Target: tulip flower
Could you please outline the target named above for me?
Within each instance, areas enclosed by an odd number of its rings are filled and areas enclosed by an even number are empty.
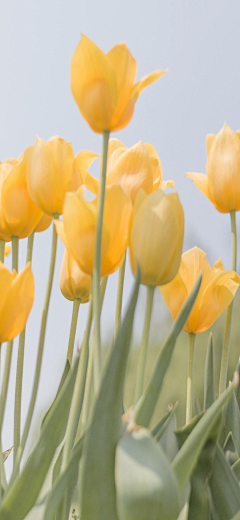
[[[79,154],[77,163],[75,160],[72,144],[67,142],[59,137],[53,137],[46,142],[38,137],[35,144],[31,148],[29,165],[27,175],[27,182],[30,195],[35,203],[41,210],[49,215],[62,214],[63,202],[67,191],[76,191],[83,183],[85,171],[97,155],[90,152],[84,151]]]
[[[18,275],[14,269],[12,273],[0,262],[0,289],[1,293],[0,304],[0,344],[6,341],[10,341],[20,333],[25,327],[29,314],[31,310],[34,298],[34,280],[30,263],[28,263],[21,273]]]
[[[223,269],[222,259],[218,259],[212,267],[208,264],[206,255],[200,248],[194,247],[183,254],[179,270],[175,278],[168,284],[160,288],[161,295],[175,320],[183,304],[191,290],[201,270],[203,275],[200,289],[196,301],[188,319],[183,328],[185,332],[197,334],[204,332],[211,326],[232,301],[240,282],[239,276],[233,271]]]
[[[42,213],[30,197],[27,186],[26,175],[29,158],[29,149],[26,149],[24,153],[17,159],[10,159],[0,164],[0,237],[6,241],[10,240],[12,236],[24,238],[30,235],[35,228],[41,217]]]
[[[65,250],[61,267],[60,274],[59,282],[61,291],[64,297],[72,301],[76,298],[80,300],[82,304],[89,301],[89,297],[91,288],[91,276],[83,272],[79,267],[77,263],[74,259],[68,252],[66,248]]]
[[[5,244],[4,251],[4,255],[5,257],[9,256],[10,253],[12,248],[11,249],[11,244],[7,244],[9,243]]]
[[[42,212],[42,215],[38,223],[35,228],[35,232],[42,232],[49,228],[52,222],[52,216],[50,216],[47,214]]]
[[[190,177],[198,188],[214,205],[219,212],[226,213],[235,210],[240,210],[240,131],[234,133],[226,123],[216,136],[212,134],[207,135],[206,141],[207,147],[207,166],[206,164],[207,175],[200,173],[187,173],[185,177]]]
[[[176,276],[180,262],[183,242],[184,228],[184,216],[182,207],[177,192],[167,195],[159,189],[147,196],[142,189],[138,194],[135,203],[130,236],[130,257],[133,274],[136,275],[138,265],[141,273],[141,284],[155,286],[165,284],[169,282]]]
[[[148,143],[144,144],[140,142],[129,148],[125,147],[121,141],[117,139],[109,139],[106,185],[120,184],[125,192],[130,196],[133,205],[137,194],[140,189],[144,190],[147,195],[159,188],[163,190],[167,187],[174,188],[174,180],[163,181],[162,163],[156,150],[152,144]],[[88,173],[85,182],[87,188],[96,195],[98,195],[100,182]]]
[[[64,204],[63,211],[63,221],[55,221],[56,229],[68,250],[76,260],[80,268],[86,273],[93,274],[95,240],[97,217],[97,198],[90,202],[85,199],[80,190],[75,193],[67,193]],[[131,201],[119,185],[115,185],[106,188],[103,221],[102,243],[101,276],[105,276],[112,273],[117,270],[122,263],[127,245],[129,229],[129,223],[132,210]]]
[[[137,66],[136,62],[125,44],[119,44],[112,48],[108,54],[104,54],[90,39],[82,35],[79,43],[73,55],[71,66],[71,87],[73,96],[83,116],[93,130],[98,133],[106,131],[115,131],[124,128],[130,121],[133,115],[135,104],[142,90],[162,76],[167,71],[157,71],[143,78],[135,84]]]

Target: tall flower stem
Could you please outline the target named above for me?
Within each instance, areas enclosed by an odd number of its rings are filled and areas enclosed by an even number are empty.
[[[187,424],[191,421],[192,417],[192,408],[193,386],[194,364],[194,350],[195,336],[197,336],[193,333],[189,333],[189,360],[188,371],[187,386],[187,390],[186,411],[186,424]]]
[[[52,287],[55,264],[56,257],[57,243],[57,235],[54,223],[53,225],[52,246],[50,265],[48,280],[44,304],[42,318],[39,342],[36,368],[33,388],[30,403],[22,437],[15,462],[13,472],[13,479],[14,479],[19,470],[21,458],[25,447],[31,423],[36,400],[37,393],[38,389],[41,370],[42,361],[44,344],[47,320],[49,306]],[[60,216],[58,214],[54,214],[54,218],[58,218]]]
[[[219,395],[226,389],[227,381],[228,364],[229,358],[230,347],[231,327],[233,307],[233,300],[227,310],[224,336],[222,356],[221,363],[220,375],[219,386]],[[231,269],[236,272],[237,254],[237,244],[236,223],[236,219],[235,210],[230,211],[231,225]]]
[[[93,296],[94,331],[94,380],[95,392],[97,393],[100,384],[101,366],[101,342],[100,319],[101,310],[100,297],[101,260],[102,231],[103,221],[104,206],[105,194],[106,178],[109,135],[109,131],[103,131],[103,146],[102,167],[100,185],[100,189],[98,199],[97,216],[96,235],[94,257],[93,280],[92,282]]]
[[[23,369],[24,361],[25,339],[25,328],[21,333],[19,337],[18,357],[17,362],[16,384],[15,391],[15,398],[14,421],[14,462],[15,460],[18,449],[20,442],[21,420],[21,409],[22,391]],[[28,238],[27,249],[26,264],[32,261],[32,257],[34,237],[34,231]]]
[[[0,502],[2,497],[1,493],[2,487],[6,487],[6,480],[4,468],[3,464],[2,449],[2,428],[5,410],[7,395],[8,391],[10,371],[11,365],[12,355],[13,341],[9,341],[7,344],[6,356],[5,361],[3,380],[1,391],[0,400],[0,450],[1,448],[0,456],[1,460],[0,461]]]
[[[0,262],[4,263],[4,255],[5,245],[5,241],[2,239],[0,239]]]
[[[73,307],[71,325],[69,339],[67,357],[71,366],[72,362],[73,352],[75,339],[77,324],[78,317],[80,305],[80,299],[76,298],[75,298],[73,303]]]
[[[126,260],[126,251],[125,254],[123,262],[119,269],[118,283],[117,296],[116,306],[115,323],[114,337],[116,338],[118,329],[121,324],[122,310],[122,306],[123,290],[125,274]]]
[[[147,300],[146,305],[144,325],[142,339],[140,347],[139,362],[138,360],[137,374],[135,394],[135,398],[134,402],[137,403],[143,392],[144,384],[144,378],[146,362],[147,355],[147,351],[149,336],[151,319],[153,304],[153,298],[154,294],[155,286],[147,286]]]
[[[18,273],[18,253],[19,243],[19,239],[17,236],[13,236],[12,239],[12,268],[16,270]]]

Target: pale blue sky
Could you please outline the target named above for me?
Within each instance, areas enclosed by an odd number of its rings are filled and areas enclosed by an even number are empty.
[[[230,231],[229,216],[219,214],[214,208],[184,175],[186,171],[205,172],[206,155],[205,138],[207,133],[218,133],[225,120],[234,131],[240,128],[239,100],[240,74],[239,62],[240,34],[239,29],[240,1],[203,0],[199,2],[183,0],[128,0],[76,1],[42,0],[38,2],[10,0],[1,4],[0,58],[1,62],[1,92],[0,157],[1,162],[11,156],[16,157],[39,136],[46,140],[56,134],[72,142],[76,154],[80,149],[101,150],[101,137],[93,133],[81,116],[71,94],[69,78],[71,57],[82,32],[91,38],[106,52],[118,42],[125,41],[138,62],[138,78],[157,69],[169,69],[168,73],[139,97],[133,119],[127,128],[115,134],[128,147],[140,140],[154,144],[162,159],[164,179],[174,179],[184,208],[186,224],[184,249],[197,245],[206,250],[211,264],[221,255],[226,269],[230,267]],[[63,298],[58,287],[58,280],[63,248],[59,245],[53,296],[51,301],[40,390],[35,417],[42,412],[53,396],[65,360],[71,313],[71,303]],[[35,365],[42,306],[50,256],[50,232],[37,236],[34,250],[33,267],[36,284],[36,299],[27,330],[27,337],[23,394],[23,419],[28,405]],[[17,346],[15,341],[11,385],[4,428],[3,449],[12,446],[12,419]],[[110,281],[103,313],[104,338],[113,325],[116,279],[115,274]],[[158,293],[155,299],[154,318],[156,323],[164,309]],[[77,337],[81,337],[86,315],[86,307],[81,309]],[[125,302],[132,283],[132,276],[128,268],[124,298]],[[25,243],[21,245],[20,260],[23,267],[25,259]],[[135,332],[140,335],[142,319],[138,318]],[[143,298],[139,305],[140,314],[144,306]],[[159,328],[156,324],[153,334],[157,335]]]

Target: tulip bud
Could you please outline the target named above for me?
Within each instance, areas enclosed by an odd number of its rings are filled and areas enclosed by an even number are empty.
[[[130,239],[130,257],[133,274],[136,275],[138,265],[139,266],[141,275],[141,283],[154,286],[166,284],[176,276],[180,262],[183,242],[184,228],[184,216],[182,207],[177,193],[165,195],[163,191],[159,189],[147,196],[143,191],[139,192],[135,202]]]
[[[111,131],[115,131],[125,127],[132,118],[135,103],[142,90],[162,76],[166,71],[158,71],[153,73],[134,84],[136,73],[137,65],[129,50],[125,44],[119,44],[113,47],[107,55],[102,52],[90,39],[83,35],[73,55],[71,67],[71,87],[73,96],[83,116],[94,131],[100,133],[107,130]]]
[[[83,303],[87,303],[89,299],[91,287],[91,276],[83,272],[79,267],[77,263],[74,259],[68,252],[66,248],[65,250],[61,267],[60,274],[59,282],[61,291],[64,297],[72,301],[76,298],[80,300],[82,304]]]

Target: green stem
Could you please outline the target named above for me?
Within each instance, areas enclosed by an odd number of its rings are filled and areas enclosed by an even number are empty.
[[[119,269],[118,284],[117,295],[116,308],[115,323],[115,327],[114,336],[116,340],[116,338],[118,330],[121,324],[122,310],[122,306],[123,290],[125,274],[126,258],[126,251],[125,254],[123,262]]]
[[[20,333],[19,340],[18,353],[16,378],[15,397],[14,420],[14,463],[20,442],[21,422],[21,407],[22,391],[23,369],[24,361],[25,339],[25,334],[26,328]],[[32,261],[32,257],[34,236],[34,231],[28,238],[27,249],[26,264]]]
[[[92,279],[93,301],[94,329],[93,336],[94,334],[94,381],[95,393],[97,393],[100,384],[101,366],[101,342],[100,319],[101,310],[100,309],[100,289],[101,267],[101,257],[102,233],[105,192],[107,165],[108,146],[109,138],[109,131],[103,131],[103,148],[102,167],[100,185],[100,189],[98,198],[97,217],[96,233],[94,257],[93,280]]]
[[[5,245],[5,241],[2,239],[0,239],[0,262],[4,263],[4,255]]]
[[[73,303],[73,307],[71,325],[69,339],[67,357],[71,366],[72,362],[73,352],[75,339],[77,324],[78,317],[80,304],[80,299],[76,298],[75,298]]]
[[[50,266],[47,286],[43,310],[38,350],[37,362],[36,366],[34,382],[30,403],[23,433],[20,445],[18,451],[14,467],[13,474],[13,479],[14,479],[19,470],[21,458],[25,447],[31,423],[36,400],[37,393],[38,389],[41,370],[42,361],[44,344],[48,312],[49,306],[52,287],[55,264],[56,257],[57,243],[57,235],[54,223],[53,225],[52,248]],[[58,213],[53,215],[55,219],[59,217]]]
[[[142,339],[140,347],[139,361],[138,362],[136,383],[135,398],[134,402],[137,403],[143,392],[144,384],[144,378],[146,362],[147,355],[147,351],[149,336],[151,319],[153,304],[153,298],[154,294],[155,286],[147,286],[147,300],[146,305],[144,325]]]
[[[186,424],[187,424],[191,421],[192,417],[192,408],[193,386],[194,364],[194,350],[195,336],[197,336],[193,333],[189,333],[189,364],[188,368],[187,389],[186,410]]]
[[[222,356],[221,363],[220,375],[219,386],[219,395],[226,389],[227,381],[228,364],[230,348],[231,327],[233,307],[233,300],[227,310],[224,336]],[[230,211],[231,225],[231,269],[236,272],[237,254],[237,244],[236,223],[236,219],[235,210]]]
[[[19,241],[19,237],[15,236],[13,236],[12,239],[12,269],[15,269],[18,273],[18,253]]]
[[[7,347],[6,354],[4,371],[3,380],[0,399],[0,437],[1,435],[5,409],[7,395],[9,383],[10,368],[11,366],[12,354],[13,340],[7,343]]]

